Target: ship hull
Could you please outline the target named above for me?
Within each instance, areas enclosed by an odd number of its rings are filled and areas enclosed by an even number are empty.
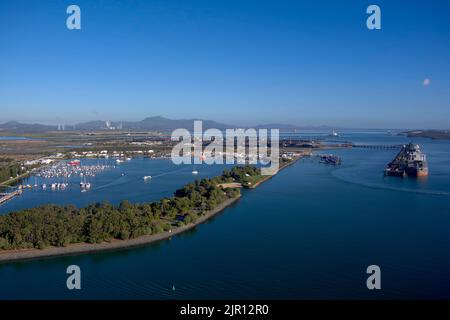
[[[407,167],[406,170],[405,169],[407,175],[413,177],[421,177],[428,176],[428,168],[426,167],[419,167],[419,165],[417,163],[415,166],[411,167]]]
[[[419,177],[424,177],[428,176],[428,170],[420,170],[418,171],[416,176]]]
[[[385,175],[388,176],[403,177],[405,176],[405,172],[400,170],[401,171],[391,170],[385,170]]]
[[[390,162],[385,169],[385,175],[392,176],[402,177],[406,176],[411,177],[424,177],[428,176],[428,164],[426,160],[426,156],[421,152],[419,145],[414,145],[411,143],[407,145],[404,145],[400,151],[396,156],[393,161]]]

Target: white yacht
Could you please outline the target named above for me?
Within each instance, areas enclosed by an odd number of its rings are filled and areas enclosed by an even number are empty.
[[[330,136],[335,137],[339,137],[339,133],[333,129],[330,135]]]

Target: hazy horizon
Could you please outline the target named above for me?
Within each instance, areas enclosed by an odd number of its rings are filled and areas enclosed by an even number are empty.
[[[2,42],[0,53],[0,123],[14,120],[25,123],[72,124],[93,120],[136,121],[159,114],[171,119],[206,119],[243,126],[270,123],[351,128],[374,128],[449,129],[450,107],[450,21],[447,17],[450,3],[386,1],[377,1],[382,11],[382,30],[368,30],[366,24],[368,3],[355,0],[342,2],[326,1],[303,3],[292,1],[198,1],[164,0],[123,2],[77,1],[81,9],[81,30],[68,30],[65,26],[67,1],[29,1],[0,2],[0,35]]]
[[[122,122],[138,122],[147,118],[160,117],[171,120],[195,120],[212,121],[230,126],[230,128],[241,126],[248,127],[254,127],[266,125],[273,125],[278,124],[284,126],[290,126],[298,128],[310,128],[319,129],[322,127],[326,129],[357,130],[450,130],[449,127],[437,128],[415,127],[375,127],[341,126],[325,124],[302,124],[285,122],[281,123],[268,121],[259,123],[238,123],[224,122],[217,119],[210,119],[195,117],[190,119],[184,118],[170,118],[163,115],[154,115],[139,119],[124,120],[118,119],[96,119],[84,120],[72,123],[62,122],[48,122],[26,121],[22,121],[15,119],[0,122],[0,125],[9,122],[18,122],[22,124],[36,124],[52,126],[66,125],[71,126],[90,122],[99,121],[105,122],[107,121],[115,123]]]

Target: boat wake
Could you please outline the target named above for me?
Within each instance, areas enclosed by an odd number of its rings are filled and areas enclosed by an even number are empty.
[[[117,179],[111,182],[104,185],[103,185],[90,189],[90,191],[95,191],[100,190],[114,186],[125,184],[129,181],[124,177],[126,176],[122,176]]]
[[[122,176],[115,180],[109,183],[90,189],[90,191],[96,191],[111,187],[112,187],[125,184],[133,181],[137,181],[141,179],[142,178],[138,178],[131,180],[125,175],[122,175]],[[163,172],[159,174],[153,175],[151,176],[153,181],[156,178],[171,174],[178,173],[176,172],[186,171],[190,169],[189,167],[185,167],[181,169],[180,169]]]
[[[152,179],[167,175],[179,172],[189,170],[187,169],[191,169],[189,167],[185,167],[180,169],[174,170],[173,170],[161,173],[156,175],[152,175]]]
[[[391,186],[384,184],[376,183],[361,181],[357,181],[346,176],[345,173],[348,170],[342,169],[331,170],[331,175],[335,178],[341,181],[352,184],[369,188],[376,189],[390,190],[394,191],[411,193],[424,194],[444,196],[450,196],[450,192],[437,190],[415,189]]]

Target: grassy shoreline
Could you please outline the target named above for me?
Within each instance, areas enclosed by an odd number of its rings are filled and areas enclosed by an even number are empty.
[[[277,172],[273,175],[262,176],[262,177],[259,181],[252,185],[243,187],[250,189],[254,189],[264,182],[270,179],[275,176],[282,170],[285,168],[290,166],[297,162],[297,161],[302,158],[299,156],[294,158],[290,161],[281,165]]]

